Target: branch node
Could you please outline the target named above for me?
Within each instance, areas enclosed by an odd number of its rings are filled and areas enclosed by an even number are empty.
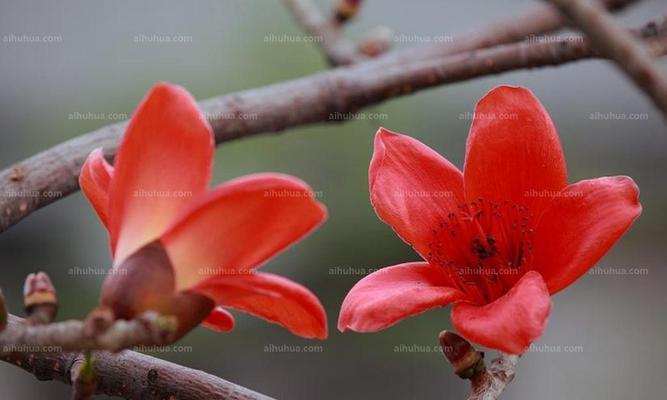
[[[72,395],[72,400],[86,400],[93,399],[97,388],[97,377],[95,369],[95,362],[94,358],[90,352],[86,352],[82,357],[80,356],[75,359],[70,369],[72,386],[73,390]]]
[[[112,309],[105,307],[99,307],[90,312],[84,321],[84,335],[88,337],[95,337],[100,335],[108,330],[114,322],[114,315]]]
[[[380,26],[367,33],[359,42],[357,47],[359,52],[369,57],[374,58],[388,51],[391,47],[393,37],[393,33],[391,29],[385,26]]]

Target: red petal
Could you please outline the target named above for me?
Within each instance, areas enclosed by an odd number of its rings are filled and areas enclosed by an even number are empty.
[[[602,257],[629,228],[642,211],[638,200],[639,189],[631,178],[620,176],[585,180],[568,186],[561,195],[553,199],[551,205],[545,212],[535,232],[533,259],[534,268],[543,275],[551,293],[555,293],[570,285],[599,261]]]
[[[305,183],[293,177],[277,174],[258,174],[244,177],[222,184],[191,207],[161,239],[166,248],[175,270],[178,289],[186,289],[214,275],[231,275],[248,272],[290,245],[302,238],[326,219],[326,208],[315,199],[311,190]]]
[[[192,290],[210,298],[220,305],[248,313],[284,327],[294,334],[306,338],[318,338],[323,339],[327,337],[327,326],[326,313],[316,296],[303,286],[277,275],[255,272],[246,275],[222,276],[208,279]]]
[[[538,339],[542,334],[546,326],[551,308],[551,304],[548,290],[540,274],[534,271],[529,271],[520,279],[510,291],[493,302],[483,306],[476,306],[469,303],[458,303],[454,305],[451,315],[453,324],[458,331],[469,340],[487,347],[511,354],[520,354],[526,351],[530,344]]]
[[[416,139],[381,128],[376,135],[374,152],[369,171],[370,194],[372,204],[379,218],[391,226],[402,239],[412,245],[425,259],[429,251],[428,244],[432,239],[432,230],[463,202],[463,180],[461,172],[443,157]]]
[[[471,201],[481,198],[497,201],[507,200],[514,204],[526,205],[537,218],[550,198],[538,194],[558,192],[567,185],[567,173],[563,154],[556,129],[547,112],[536,97],[527,89],[519,87],[499,86],[488,93],[477,104],[473,121],[468,138],[464,172],[466,198]]]
[[[102,223],[108,228],[108,211],[109,205],[108,194],[109,186],[113,173],[113,168],[106,161],[101,149],[95,149],[89,155],[82,167],[79,179],[79,184],[84,194],[93,207]]]
[[[115,170],[109,194],[110,207],[109,220],[112,243],[116,264],[137,249],[160,236],[183,208],[195,198],[205,192],[210,179],[214,143],[211,129],[193,98],[181,87],[163,83],[155,86],[138,108],[131,120],[121,143],[115,162]]]
[[[363,278],[349,292],[342,305],[338,322],[338,329],[343,332],[348,329],[359,332],[374,332],[389,327],[406,318],[426,311],[433,308],[444,306],[454,301],[465,298],[459,290],[453,288],[453,284],[442,268],[433,267],[424,262],[414,262],[401,264],[381,269]]]
[[[202,325],[214,331],[222,333],[231,331],[234,327],[235,323],[233,316],[222,307],[216,307],[202,323]]]

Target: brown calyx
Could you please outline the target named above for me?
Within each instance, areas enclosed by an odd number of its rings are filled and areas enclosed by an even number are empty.
[[[186,291],[176,292],[175,276],[172,264],[164,247],[159,241],[154,241],[141,248],[113,268],[103,285],[100,301],[101,307],[110,309],[115,319],[132,319],[142,313],[150,310],[155,311],[165,316],[175,316],[178,321],[175,338],[177,340],[202,322],[214,308],[214,302],[207,297]]]

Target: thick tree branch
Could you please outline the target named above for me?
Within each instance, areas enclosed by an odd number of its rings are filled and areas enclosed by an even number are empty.
[[[0,290],[0,322],[5,321],[4,325],[0,323],[0,360],[16,365],[33,374],[40,380],[58,380],[72,385],[74,400],[92,399],[96,393],[135,399],[189,399],[270,400],[268,397],[211,375],[130,351],[114,354],[106,352],[96,352],[92,356],[92,350],[109,350],[114,352],[137,346],[160,346],[172,343],[176,326],[171,318],[160,317],[155,313],[149,312],[132,321],[116,321],[108,310],[101,308],[94,310],[85,321],[69,321],[52,324],[50,318],[56,314],[49,312],[42,314],[48,318],[31,318],[40,307],[56,305],[56,292],[47,274],[41,272],[27,276],[24,297],[28,318],[24,319],[8,314],[3,297]]]
[[[117,351],[141,345],[153,345],[162,346],[172,342],[175,330],[175,323],[173,318],[160,316],[153,312],[148,312],[141,315],[136,319],[129,321],[122,320],[97,322],[89,320],[85,322],[73,320],[42,325],[35,325],[27,324],[20,318],[10,315],[7,327],[0,334],[0,353],[7,353],[29,349],[38,349],[43,352],[74,352],[98,350]]]
[[[412,61],[398,64],[377,60],[315,74],[304,78],[205,100],[200,104],[213,128],[217,143],[264,132],[278,132],[287,128],[322,122],[341,122],[346,119],[337,117],[389,99],[444,84],[515,70],[557,65],[598,56],[586,40],[568,40],[545,43],[525,42],[431,59]],[[114,155],[126,122],[105,127],[70,140],[16,164],[0,173],[0,233],[36,210],[78,190],[78,176],[82,163],[93,149],[102,147],[109,158]],[[648,38],[655,38],[653,47],[654,55],[665,54],[661,45],[665,38],[666,24],[662,21],[641,32]]]
[[[597,0],[551,0],[558,8],[586,33],[597,50],[603,55],[613,60],[620,69],[642,90],[646,93],[667,118],[667,77],[654,62],[654,55],[646,48],[642,42],[618,25]]]
[[[116,351],[141,345],[160,346],[171,342],[170,337],[164,335],[164,325],[154,313],[148,313],[133,321],[117,321],[106,327],[91,327],[80,321],[70,321],[45,325],[30,325],[26,320],[10,315],[7,327],[0,335],[0,360],[16,365],[36,376],[40,380],[57,380],[74,386],[74,398],[88,398],[94,389],[96,393],[123,397],[129,399],[159,399],[176,398],[182,400],[198,399],[261,400],[271,400],[268,397],[209,374],[127,350],[120,353],[95,352],[94,364],[86,360],[86,356],[78,351],[97,349]]]
[[[127,350],[116,354],[101,352],[95,354],[95,366],[97,386],[96,393],[136,400],[178,399],[183,400],[272,400],[272,398],[198,370],[192,369],[132,351]],[[17,352],[0,356],[1,360],[15,365],[34,375],[41,381],[55,380],[71,385],[75,367],[84,363],[84,355],[70,353]]]

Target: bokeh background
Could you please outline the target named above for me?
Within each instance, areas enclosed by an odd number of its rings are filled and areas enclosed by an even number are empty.
[[[372,268],[418,259],[416,254],[377,219],[368,201],[367,172],[374,134],[379,125],[412,134],[461,167],[470,119],[463,116],[486,91],[501,83],[529,86],[542,100],[559,129],[572,181],[597,176],[622,174],[632,176],[640,187],[644,214],[595,270],[553,299],[554,308],[544,337],[521,361],[515,382],[509,387],[506,398],[529,399],[591,398],[595,399],[666,398],[665,360],[667,356],[665,311],[667,275],[665,268],[667,133],[662,115],[611,65],[603,61],[585,61],[554,68],[516,72],[429,90],[372,107],[362,117],[349,122],[292,129],[280,135],[255,136],[218,147],[214,183],[260,170],[295,174],[310,183],[330,210],[330,219],[321,229],[263,267],[308,285],[320,297],[329,314],[330,338],[324,342],[300,340],[274,325],[238,314],[236,331],[220,335],[199,327],[175,347],[154,355],[204,370],[280,399],[414,399],[463,398],[469,386],[454,376],[436,348],[438,331],[451,327],[447,308],[416,316],[378,334],[339,333],[335,328],[340,303],[353,284]],[[311,43],[266,41],[268,35],[303,35],[279,1],[210,0],[206,1],[73,1],[3,0],[0,6],[0,35],[54,35],[57,42],[0,42],[0,160],[3,168],[60,142],[124,118],[155,82],[163,80],[182,84],[200,99],[299,77],[327,68],[319,52]],[[83,317],[95,306],[104,271],[110,264],[105,231],[79,192],[33,214],[0,236],[0,283],[12,311],[20,314],[22,281],[30,271],[47,270],[58,289],[61,319]],[[478,29],[495,17],[515,15],[536,1],[429,1],[369,0],[347,32],[352,39],[381,24],[421,41],[437,36],[452,36]],[[41,382],[14,366],[0,364],[2,399],[60,399],[69,397],[69,388],[61,383]],[[666,11],[664,0],[652,0],[621,13],[622,22],[635,26]],[[183,36],[178,42],[148,42],[134,39],[142,35]],[[641,114],[641,120],[623,120],[620,115]],[[604,120],[590,116],[596,113],[613,116]],[[420,43],[394,43],[398,48]]]

